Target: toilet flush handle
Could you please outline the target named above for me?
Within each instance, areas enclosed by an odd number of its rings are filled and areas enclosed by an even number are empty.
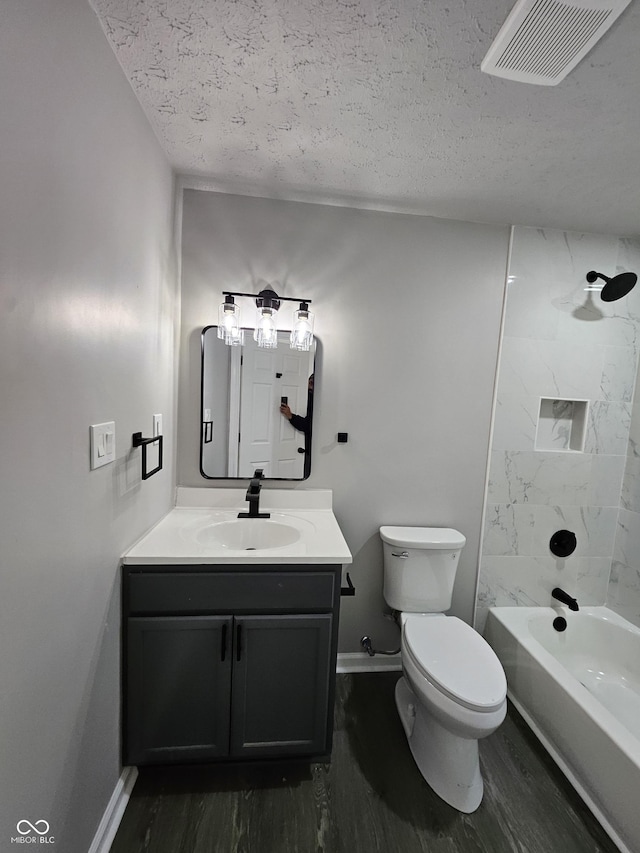
[[[404,551],[400,553],[392,552],[392,556],[401,558],[402,559],[406,559],[409,557],[409,553],[406,551]]]

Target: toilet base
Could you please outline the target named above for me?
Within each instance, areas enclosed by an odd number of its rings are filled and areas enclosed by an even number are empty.
[[[450,732],[424,708],[406,680],[403,676],[396,684],[395,695],[398,710],[413,757],[422,775],[436,794],[454,808],[463,813],[472,813],[479,807],[483,796],[483,784],[479,764],[478,740],[463,738]]]

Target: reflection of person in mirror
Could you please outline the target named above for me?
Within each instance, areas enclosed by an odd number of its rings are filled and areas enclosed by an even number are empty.
[[[280,407],[280,411],[283,416],[288,419],[292,426],[297,430],[305,433],[306,436],[310,435],[311,423],[312,419],[313,401],[314,375],[309,376],[308,385],[308,389],[307,412],[305,416],[292,413],[288,403],[282,403]]]

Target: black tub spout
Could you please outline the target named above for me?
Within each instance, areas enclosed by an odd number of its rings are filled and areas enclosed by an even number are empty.
[[[557,587],[552,590],[552,597],[564,604],[571,610],[576,612],[580,609],[577,600],[560,588]]]

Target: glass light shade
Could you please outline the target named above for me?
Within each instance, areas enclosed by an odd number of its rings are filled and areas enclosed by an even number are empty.
[[[254,332],[254,339],[261,348],[276,348],[278,343],[277,338],[277,331],[276,318],[277,310],[272,307],[263,306],[257,310],[256,326]]]
[[[233,297],[229,297],[219,306],[218,338],[223,339],[227,345],[242,345],[244,341],[244,332],[241,327],[240,322],[240,307],[233,302]]]
[[[290,348],[302,351],[309,351],[313,340],[314,315],[308,309],[302,307],[294,313],[294,325],[290,337]]]

